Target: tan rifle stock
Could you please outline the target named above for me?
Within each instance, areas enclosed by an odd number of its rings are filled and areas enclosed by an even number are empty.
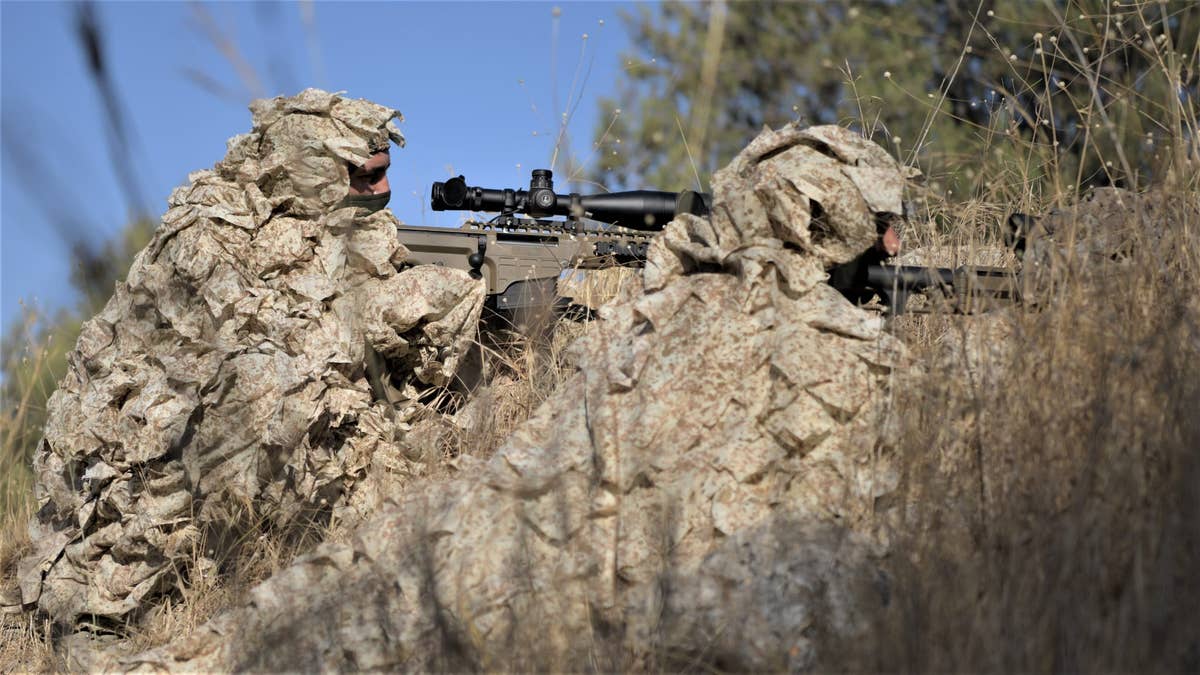
[[[430,264],[460,269],[486,282],[489,306],[495,310],[513,311],[546,306],[565,306],[574,300],[569,289],[559,289],[557,282],[564,273],[623,265],[640,265],[654,233],[613,228],[587,227],[524,218],[504,217],[490,223],[468,221],[456,229],[399,225],[400,239],[410,252],[407,262],[415,265]]]

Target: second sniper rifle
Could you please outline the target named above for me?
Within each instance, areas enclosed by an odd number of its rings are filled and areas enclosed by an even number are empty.
[[[434,211],[456,210],[497,213],[488,222],[468,221],[457,229],[400,225],[399,236],[410,252],[409,263],[455,267],[487,282],[487,308],[504,316],[548,306],[566,308],[574,298],[560,294],[559,277],[617,265],[642,267],[652,236],[680,213],[708,216],[712,197],[704,193],[641,190],[590,195],[554,193],[551,170],[533,170],[528,190],[471,187],[462,176],[432,184],[431,201]],[[967,313],[1018,300],[1015,272],[1004,268],[964,266],[955,269],[890,265],[868,252],[858,259],[830,270],[829,283],[854,303],[863,304],[876,300],[889,315],[904,313],[910,295],[937,293],[949,300],[952,311]]]

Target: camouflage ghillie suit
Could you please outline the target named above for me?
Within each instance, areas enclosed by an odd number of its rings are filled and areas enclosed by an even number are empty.
[[[102,312],[84,325],[66,374],[50,401],[48,419],[35,461],[39,510],[31,526],[35,552],[21,562],[21,601],[64,623],[125,618],[174,586],[193,560],[209,568],[230,552],[227,545],[239,537],[237,518],[263,528],[301,524],[340,511],[368,511],[381,487],[413,470],[404,449],[404,429],[421,408],[421,390],[448,384],[474,336],[484,290],[464,273],[438,268],[399,269],[407,252],[397,238],[395,217],[385,210],[361,217],[356,208],[340,208],[349,186],[347,162],[360,165],[374,152],[404,140],[392,121],[397,111],[311,89],[295,97],[254,102],[252,132],[230,140],[226,157],[211,170],[197,172],[171,195],[160,226]],[[384,364],[371,377],[369,362]]]
[[[1076,203],[1052,209],[1037,221],[1029,233],[1023,260],[1024,292],[1036,301],[1045,302],[1067,278],[1082,278],[1091,284],[1117,274],[1134,259],[1135,253],[1150,252],[1155,257],[1161,257],[1160,248],[1169,244],[1166,237],[1181,214],[1200,208],[1193,199],[1188,205],[1186,195],[1171,195],[1160,192],[1141,194],[1120,188],[1106,187],[1093,190]]]
[[[574,346],[578,371],[483,465],[452,481],[409,491],[401,501],[359,528],[347,544],[326,544],[258,587],[243,606],[218,617],[186,639],[125,661],[125,666],[190,670],[520,668],[621,667],[629,657],[646,667],[672,667],[667,655],[738,670],[815,667],[822,637],[859,635],[888,599],[876,560],[887,548],[885,517],[898,480],[885,433],[890,372],[905,359],[901,344],[884,332],[879,317],[859,310],[823,282],[828,266],[847,261],[876,241],[878,223],[900,215],[904,172],[885,151],[842,128],[766,130],[714,178],[715,206],[711,220],[682,215],[651,246],[643,284],[601,310],[601,319]],[[607,644],[622,656],[607,660]]]

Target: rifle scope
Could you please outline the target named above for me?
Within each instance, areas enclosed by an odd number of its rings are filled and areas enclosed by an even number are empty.
[[[573,193],[562,195],[554,193],[551,170],[535,169],[532,173],[529,189],[492,189],[469,186],[462,175],[443,182],[434,182],[431,191],[431,206],[434,211],[460,210],[524,214],[534,218],[561,215],[573,219],[586,218],[638,230],[660,230],[678,214],[686,212],[701,216],[708,215],[712,197],[707,193],[640,190],[588,195]]]

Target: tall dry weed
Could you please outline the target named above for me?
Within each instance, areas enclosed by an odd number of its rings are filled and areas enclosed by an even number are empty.
[[[882,633],[874,667],[946,671],[1182,671],[1200,666],[1200,621],[1193,610],[1200,599],[1200,505],[1200,418],[1200,306],[1196,227],[1200,225],[1200,201],[1159,192],[1166,205],[1159,221],[1170,229],[1162,239],[1139,237],[1128,256],[1101,269],[1060,279],[1045,308],[984,318],[971,327],[959,322],[923,349],[924,372],[908,380],[899,394],[900,452],[906,468],[906,490],[895,584],[901,604],[897,622]],[[1131,232],[1152,225],[1129,221]]]

